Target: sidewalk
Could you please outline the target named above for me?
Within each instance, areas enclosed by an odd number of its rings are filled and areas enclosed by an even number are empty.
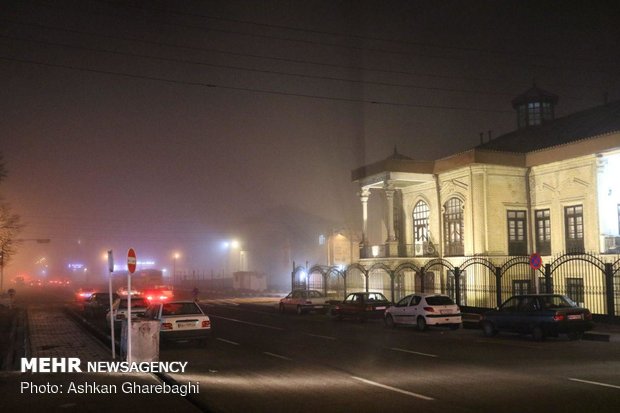
[[[182,396],[174,394],[130,394],[121,391],[123,383],[131,382],[140,385],[160,384],[161,380],[153,374],[88,373],[83,367],[83,373],[44,373],[0,372],[0,411],[54,411],[95,412],[114,411],[120,409],[128,411],[172,411],[177,413],[201,411]],[[111,361],[111,351],[95,338],[84,331],[64,313],[63,309],[59,307],[29,306],[28,311],[30,350],[25,351],[28,357],[79,357],[83,366],[89,361]],[[79,394],[67,392],[72,383],[76,385],[92,384],[89,391]],[[117,386],[118,392],[111,394],[100,394],[92,388]]]

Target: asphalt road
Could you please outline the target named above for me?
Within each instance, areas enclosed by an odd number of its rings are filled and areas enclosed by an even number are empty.
[[[201,383],[199,402],[218,412],[272,412],[276,411],[311,412],[380,412],[416,409],[432,412],[548,412],[572,411],[591,412],[617,412],[620,407],[620,350],[616,342],[569,341],[563,337],[535,343],[531,338],[505,334],[491,339],[483,337],[478,330],[461,329],[457,331],[436,328],[422,333],[412,328],[388,329],[380,322],[334,321],[323,315],[279,314],[270,306],[229,305],[221,302],[205,306],[213,322],[213,338],[205,347],[187,343],[163,347],[160,354],[161,360],[189,360],[190,373],[175,378],[180,381],[195,380]]]
[[[323,314],[279,314],[271,305],[252,305],[229,300],[206,300],[204,306],[212,319],[213,335],[208,344],[184,343],[162,346],[159,357],[163,361],[188,361],[189,372],[172,377],[180,382],[200,381],[200,393],[191,396],[196,404],[214,412],[393,412],[413,409],[428,412],[617,412],[620,408],[620,348],[617,342],[573,341],[561,338],[535,342],[531,338],[505,334],[494,338],[484,338],[479,330],[461,329],[453,331],[436,327],[422,333],[413,328],[387,328],[378,320],[361,323],[353,320],[333,321]],[[44,299],[56,306],[71,297],[57,293]]]

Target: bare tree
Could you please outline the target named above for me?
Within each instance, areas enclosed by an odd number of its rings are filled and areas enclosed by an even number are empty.
[[[12,212],[10,205],[0,199],[0,291],[3,291],[3,271],[5,266],[15,252],[17,239],[16,237],[24,226],[21,223],[20,216]],[[0,181],[5,178],[7,173],[0,153]]]

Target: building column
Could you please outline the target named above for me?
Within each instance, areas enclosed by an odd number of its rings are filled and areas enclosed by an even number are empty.
[[[387,228],[388,234],[386,242],[387,252],[388,257],[398,257],[398,240],[396,239],[394,225],[394,195],[395,191],[394,186],[391,182],[387,181],[384,186],[384,190],[386,195],[387,203]]]
[[[387,201],[387,228],[388,234],[386,242],[396,241],[395,235],[394,224],[394,192],[395,192],[393,184],[388,182],[384,185],[384,189]]]
[[[362,215],[363,219],[362,232],[362,239],[360,244],[360,248],[364,251],[367,245],[368,241],[367,235],[368,227],[368,201],[370,194],[370,190],[367,188],[362,188],[358,195],[359,195],[362,205]]]

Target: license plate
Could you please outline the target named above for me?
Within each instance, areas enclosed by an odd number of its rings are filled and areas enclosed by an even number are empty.
[[[315,305],[314,308],[316,309],[320,309],[324,307],[320,305],[319,305]]]
[[[443,314],[449,314],[453,311],[449,310],[440,310],[440,313]]]
[[[177,322],[177,327],[181,329],[187,328],[191,328],[195,326],[195,323],[193,322],[179,322],[178,324]]]
[[[379,306],[374,308],[377,310],[384,310],[387,308],[384,306]]]
[[[568,315],[568,319],[571,320],[579,320],[583,319],[583,315],[579,314],[577,315]]]

